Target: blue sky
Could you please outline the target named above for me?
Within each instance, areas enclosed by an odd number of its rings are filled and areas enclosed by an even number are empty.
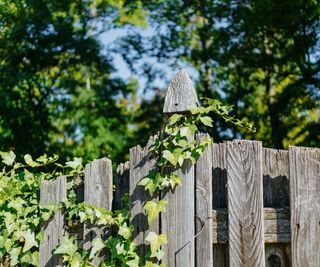
[[[144,93],[144,89],[146,84],[146,79],[143,77],[138,77],[132,74],[129,69],[127,65],[123,59],[119,54],[114,54],[114,63],[117,70],[113,75],[126,79],[133,77],[137,79],[139,83],[140,87],[139,96],[146,98],[150,97],[151,92]],[[143,59],[148,62],[160,68],[165,71],[166,75],[164,76],[169,80],[177,73],[180,67],[186,68],[190,76],[193,80],[197,78],[197,74],[195,70],[187,66],[180,64],[174,69],[167,64],[163,63],[159,63],[156,59],[150,57]],[[111,46],[120,38],[126,35],[127,31],[126,29],[113,29],[99,35],[99,39],[105,47]],[[139,33],[145,37],[149,37],[156,34],[154,29],[150,26],[145,29],[139,29]],[[157,87],[162,89],[166,89],[168,85],[168,82],[163,80],[158,79],[153,82]],[[137,67],[139,68],[139,64]]]

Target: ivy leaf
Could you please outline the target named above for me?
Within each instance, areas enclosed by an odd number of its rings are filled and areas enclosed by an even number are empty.
[[[130,267],[139,267],[139,258],[137,255],[135,258],[126,262],[126,266],[127,265]]]
[[[212,121],[213,122],[212,118],[211,118],[208,116],[203,116],[205,117],[200,117],[200,121],[206,126],[211,127],[213,127]]]
[[[29,250],[33,247],[38,247],[38,243],[36,242],[34,232],[30,232],[32,231],[29,229],[28,229],[23,236],[23,237],[25,241],[23,249],[23,253]]]
[[[118,255],[122,255],[123,253],[123,256],[126,252],[126,250],[124,248],[124,244],[122,244],[118,243],[116,246],[116,250]]]
[[[172,153],[168,150],[164,150],[162,153],[163,158],[165,158],[167,160],[174,166],[176,165],[177,161]]]
[[[175,124],[178,120],[180,120],[181,117],[182,119],[182,115],[178,114],[174,114],[170,117],[169,122],[170,126],[171,125]]]
[[[82,265],[83,262],[80,255],[78,254],[80,253],[76,253],[75,256],[74,254],[70,262],[70,267],[75,267],[86,266],[88,265]]]
[[[29,251],[23,255],[20,260],[20,263],[26,263],[26,266],[30,266],[28,265],[32,264],[32,266],[39,266],[39,252],[37,251],[35,251],[32,253]]]
[[[9,151],[11,152],[0,152],[0,154],[3,160],[1,161],[5,164],[9,166],[11,166],[13,164],[16,157],[16,156],[13,151]]]
[[[105,247],[105,245],[103,241],[100,237],[95,238],[92,242],[92,248],[90,254],[89,259],[93,259],[96,255],[98,253]]]
[[[21,213],[23,210],[23,204],[25,204],[25,201],[21,198],[19,197],[13,200],[8,203],[8,207],[11,208],[15,209],[18,213]]]
[[[165,200],[160,200],[159,202],[155,202],[151,200],[144,205],[144,207],[148,216],[148,224],[151,225],[152,221],[157,217],[159,213],[165,211],[167,203],[167,201]]]
[[[24,157],[24,159],[27,165],[32,166],[30,167],[35,167],[40,166],[40,164],[34,161],[33,160],[31,155],[30,154],[26,154]]]
[[[157,235],[157,234],[153,232],[149,232],[145,240],[148,242],[149,242],[151,250],[152,255],[151,255],[152,257],[154,253],[156,253],[161,246],[162,245],[167,243],[167,236],[164,234]]]
[[[21,247],[15,247],[17,248],[13,248],[9,253],[10,257],[10,266],[15,266],[19,263],[18,258],[19,255],[21,251]]]
[[[123,238],[127,240],[128,239],[129,239],[131,235],[131,231],[130,227],[127,226],[127,223],[125,223],[119,227],[118,234],[122,236]]]
[[[62,255],[66,255],[71,256],[75,253],[76,253],[77,249],[77,245],[76,245],[74,240],[73,237],[64,236],[61,241],[59,246],[58,246],[54,252],[54,254]]]
[[[187,126],[181,127],[180,131],[180,135],[183,137],[185,137],[189,138],[193,137],[195,133],[197,130],[197,126],[193,124]]]
[[[82,167],[82,158],[76,157],[75,157],[73,161],[70,161],[66,162],[66,166],[67,166],[73,169],[77,169]]]

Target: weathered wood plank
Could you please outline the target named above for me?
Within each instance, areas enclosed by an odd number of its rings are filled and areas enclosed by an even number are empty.
[[[320,243],[320,163],[320,149],[313,148],[295,147],[291,146],[289,150],[290,178],[291,218],[292,240],[292,266],[295,267],[301,266],[316,267],[320,266],[320,255],[319,251]]]
[[[290,218],[290,208],[264,208],[264,239],[265,243],[288,243],[291,241]],[[228,243],[228,213],[227,209],[212,210],[212,236],[213,234],[212,242],[215,244]]]
[[[163,111],[165,113],[169,113],[184,112],[190,108],[195,108],[198,104],[198,100],[197,95],[192,82],[186,70],[181,69],[173,78],[167,90],[165,100]]]
[[[194,242],[195,230],[194,221],[195,209],[194,204],[195,200],[194,185],[194,167],[191,161],[185,161],[182,167],[176,172],[182,179],[182,185],[177,187],[174,193],[170,192],[167,193],[164,198],[168,201],[167,212],[161,215],[161,230],[168,235],[168,245],[164,246],[165,257],[163,261],[168,267],[177,267],[175,266],[192,267],[195,265],[194,250]],[[182,69],[172,80],[167,91],[164,107],[164,113],[170,113],[185,112],[189,108],[198,106],[198,99],[192,83],[186,71]],[[194,140],[190,137],[190,141]]]
[[[164,197],[168,202],[167,211],[161,215],[161,224],[162,232],[167,234],[168,240],[168,244],[163,247],[165,254],[164,263],[169,267],[181,266],[188,267],[194,267],[194,235],[195,235],[194,218],[194,167],[190,161],[184,163],[182,167],[176,172],[182,179],[182,185],[176,187],[175,192],[168,191]]]
[[[275,149],[263,148],[263,177],[264,207],[289,207],[289,162],[288,151],[280,150]]]
[[[129,195],[129,201],[131,216],[130,220],[135,229],[133,235],[134,239],[134,243],[138,246],[140,256],[143,257],[146,252],[145,239],[150,230],[159,234],[159,219],[154,220],[151,226],[148,227],[147,216],[143,207],[146,202],[152,198],[149,195],[142,186],[138,186],[139,181],[145,177],[152,170],[156,167],[156,160],[153,155],[149,150],[150,146],[154,143],[154,140],[158,137],[157,136],[151,137],[146,147],[142,148],[139,146],[134,147],[130,149],[130,163]]]
[[[195,241],[196,243],[195,247],[196,259],[196,267],[205,267],[213,265],[213,258],[212,251],[213,253],[212,242],[212,221],[211,219],[212,211],[212,147],[210,144],[206,149],[201,157],[197,161],[195,169],[196,207],[195,205],[196,221],[196,234],[197,236]],[[197,134],[196,137],[198,144],[204,136],[207,136],[203,134]]]
[[[111,210],[112,206],[112,199],[113,191],[112,184],[113,186],[112,173],[112,163],[110,159],[106,158],[102,158],[94,161],[86,165],[85,169],[84,188],[84,200],[85,202],[107,210]],[[83,245],[84,249],[89,250],[92,245],[92,241],[97,237],[106,238],[107,234],[107,227],[102,227],[94,226],[87,222],[84,226],[84,243]],[[102,255],[94,259],[94,264],[97,264],[101,261]]]
[[[64,233],[65,222],[65,218],[62,210],[56,212],[52,219],[46,222],[43,226],[44,232],[44,236],[43,241],[40,245],[40,267],[51,267],[62,266],[62,257],[56,256],[58,255],[53,255],[53,251],[59,243],[61,238]],[[55,180],[49,181],[41,181],[40,198],[40,204],[43,205],[54,204],[58,204],[62,201],[66,200],[67,194],[66,177],[62,176]]]
[[[291,267],[290,254],[290,244],[285,244],[281,243],[279,244],[267,244],[265,248],[266,260],[266,267]]]
[[[212,198],[213,202],[212,205],[213,209],[218,209],[227,208],[227,179],[226,164],[227,166],[226,157],[226,143],[222,143],[218,144],[212,144],[212,152],[213,166],[212,175],[213,173],[212,180]],[[228,250],[228,244],[218,243],[213,245],[213,259],[214,263],[213,266],[220,267],[229,267]],[[228,224],[226,220],[226,228]]]
[[[112,209],[115,210],[120,210],[124,208],[123,197],[127,194],[129,193],[129,172],[130,166],[129,161],[124,163],[119,164],[118,168],[117,169],[117,177],[115,177],[114,182],[115,188],[113,200],[113,205]]]
[[[240,266],[253,267],[258,266],[265,267],[264,238],[263,203],[263,185],[262,162],[262,145],[260,141],[239,141],[227,142],[227,155],[228,199],[229,223],[229,260],[230,266]]]

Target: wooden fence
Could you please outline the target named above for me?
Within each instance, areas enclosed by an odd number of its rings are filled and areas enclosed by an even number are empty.
[[[111,161],[105,158],[90,163],[85,167],[84,194],[79,190],[79,199],[91,204],[111,210],[122,208],[121,196],[129,192],[131,215],[131,224],[135,226],[134,240],[143,255],[145,249],[143,242],[149,231],[168,234],[168,244],[164,247],[165,255],[164,262],[169,267],[206,267],[210,266],[223,267],[227,266],[236,267],[284,267],[288,266],[299,267],[320,267],[320,149],[290,146],[288,151],[264,148],[260,141],[235,140],[209,146],[194,166],[184,165],[179,172],[183,179],[183,185],[176,188],[175,193],[169,193],[164,197],[169,201],[166,211],[148,228],[143,206],[148,197],[144,189],[136,185],[155,166],[156,160],[148,149],[155,140],[152,136],[145,147],[135,146],[130,151],[130,161],[119,165],[116,177],[112,178]],[[191,82],[185,71],[181,70],[174,78],[168,90],[165,106],[166,113],[182,112],[189,106],[196,105],[196,95]],[[65,229],[64,214],[61,212],[45,225],[45,239],[40,248],[41,266],[61,266],[61,259],[52,255],[52,250],[57,244]],[[41,191],[41,202],[45,203],[54,201],[58,202],[66,198],[66,179],[62,176],[59,180],[42,182]],[[90,248],[92,238],[97,235],[103,236],[107,229],[97,229],[86,224],[81,232],[77,231],[77,238],[86,248]],[[198,133],[195,137],[198,141],[203,134]]]

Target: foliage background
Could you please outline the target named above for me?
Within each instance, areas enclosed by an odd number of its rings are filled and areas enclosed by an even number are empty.
[[[138,143],[143,143],[162,126],[161,112],[166,81],[171,78],[155,61],[176,72],[179,67],[186,66],[194,76],[199,97],[215,97],[234,106],[234,115],[254,122],[257,129],[256,133],[249,133],[227,125],[217,117],[211,133],[216,141],[235,138],[251,138],[262,140],[265,146],[283,148],[292,145],[320,146],[319,108],[320,89],[320,30],[320,4],[318,0],[277,1],[273,0],[223,1],[211,0],[144,0],[71,0],[0,0],[0,151],[14,150],[17,155],[29,153],[38,156],[45,152],[61,154],[61,160],[69,159],[76,155],[88,160],[106,155],[119,163],[128,157],[128,148]],[[122,56],[130,71],[130,79],[116,75],[115,59]],[[113,41],[111,46],[102,45],[100,35],[113,40],[114,29],[121,29],[125,34]],[[144,35],[143,30],[149,30],[149,35]],[[138,83],[142,79],[146,80],[145,84]],[[156,84],[160,78],[164,83]]]

